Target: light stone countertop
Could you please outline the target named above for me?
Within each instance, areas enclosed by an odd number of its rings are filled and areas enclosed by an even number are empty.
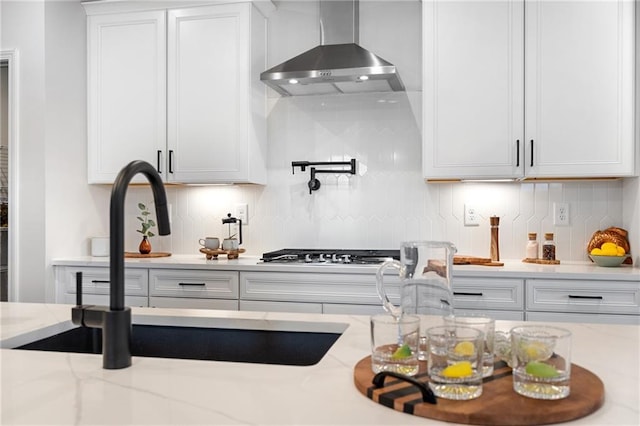
[[[550,265],[525,263],[520,260],[508,260],[503,260],[505,265],[501,267],[469,265],[455,265],[453,269],[454,277],[477,276],[531,279],[539,278],[544,279],[576,279],[607,280],[640,282],[640,268],[636,265],[624,265],[612,268],[600,267],[590,262],[563,262],[558,265]],[[224,255],[220,255],[218,260],[206,260],[205,255],[176,255],[160,258],[125,258],[125,266],[133,268],[148,268],[197,269],[277,272],[336,273],[374,274],[378,266],[347,265],[285,264],[261,262],[259,256],[241,256],[237,259],[229,260]],[[88,266],[109,267],[109,257],[87,257],[59,258],[52,260],[52,265],[63,266]]]
[[[257,320],[267,327],[278,328],[303,323],[310,328],[320,330],[348,326],[342,335],[318,364],[304,367],[134,357],[131,368],[116,370],[103,370],[101,355],[74,354],[0,349],[1,397],[0,423],[4,425],[27,424],[128,424],[159,424],[324,425],[400,425],[449,424],[411,416],[376,404],[358,392],[353,383],[353,368],[358,361],[369,354],[369,317],[359,316],[169,309],[134,308],[134,322],[150,317],[169,316],[172,321],[211,320],[224,324]],[[562,324],[573,332],[572,361],[598,375],[605,384],[605,405],[591,415],[566,424],[597,425],[640,425],[640,327],[620,325]],[[3,347],[21,340],[25,333],[36,336],[43,327],[69,323],[70,305],[0,303],[0,339]],[[520,322],[496,321],[498,330],[507,330]]]

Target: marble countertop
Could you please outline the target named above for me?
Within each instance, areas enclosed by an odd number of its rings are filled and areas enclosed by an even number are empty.
[[[551,279],[586,279],[597,280],[640,281],[640,270],[637,266],[624,265],[612,268],[600,267],[590,262],[563,262],[558,265],[551,265],[524,263],[520,260],[503,260],[503,267],[468,265],[455,265],[453,269],[453,276],[478,276],[532,279],[536,278]],[[279,272],[334,273],[374,274],[378,266],[364,265],[339,265],[331,264],[323,265],[267,263],[261,262],[259,256],[241,256],[237,259],[229,260],[223,254],[216,260],[206,260],[204,255],[173,255],[168,257],[156,258],[131,258],[125,259],[125,266],[133,268],[160,268],[225,270]],[[62,258],[54,259],[51,264],[61,266],[96,266],[109,267],[109,257],[87,257]]]
[[[314,425],[400,425],[449,424],[411,416],[376,404],[358,392],[353,383],[353,366],[369,353],[369,316],[360,316],[134,308],[134,322],[151,317],[165,316],[177,321],[210,319],[229,325],[253,320],[273,328],[304,323],[309,328],[319,330],[348,327],[318,365],[302,367],[134,357],[131,368],[119,370],[103,370],[101,355],[92,355],[0,349],[2,403],[0,421],[3,425],[26,424],[119,424]],[[590,370],[601,378],[605,387],[605,403],[597,412],[568,424],[593,425],[640,425],[640,327],[620,325],[562,324],[573,332],[572,356],[574,363]],[[25,334],[43,338],[41,330],[69,324],[70,305],[0,303],[0,341],[5,348],[24,339]],[[496,321],[497,330],[507,330],[520,322]]]

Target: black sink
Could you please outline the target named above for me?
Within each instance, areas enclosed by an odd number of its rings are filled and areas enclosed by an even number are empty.
[[[319,362],[342,333],[328,332],[286,331],[173,326],[165,325],[150,325],[134,324],[132,330],[132,356],[254,363],[305,366],[313,365]],[[102,353],[101,329],[78,327],[18,347],[14,349],[98,354]]]

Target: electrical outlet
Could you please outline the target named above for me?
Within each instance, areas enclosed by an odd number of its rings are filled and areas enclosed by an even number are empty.
[[[569,225],[569,203],[554,203],[553,208],[554,206],[554,225],[564,226]]]
[[[464,226],[480,226],[480,217],[476,209],[473,205],[469,204],[465,204],[464,209]]]
[[[242,221],[242,225],[248,225],[248,204],[246,203],[240,203],[236,204],[236,212],[235,217],[240,220]]]

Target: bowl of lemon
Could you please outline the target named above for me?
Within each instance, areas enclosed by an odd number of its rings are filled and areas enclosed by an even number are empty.
[[[621,265],[629,255],[625,251],[625,249],[611,242],[606,242],[601,245],[601,247],[592,249],[589,256],[593,262],[602,267],[616,267]]]

